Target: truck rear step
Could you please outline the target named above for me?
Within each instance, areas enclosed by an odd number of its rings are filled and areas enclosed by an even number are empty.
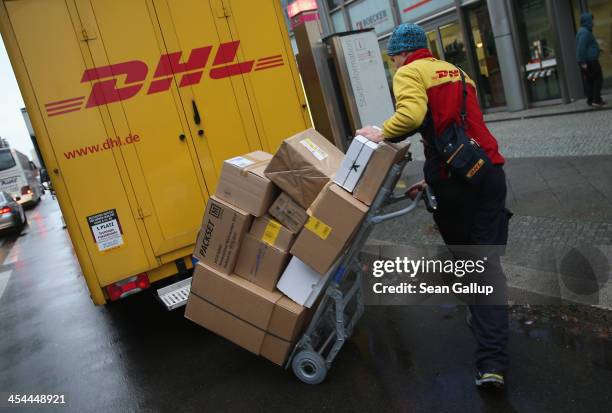
[[[188,278],[162,288],[157,291],[160,300],[165,306],[167,310],[172,310],[186,305],[190,290],[192,277]]]

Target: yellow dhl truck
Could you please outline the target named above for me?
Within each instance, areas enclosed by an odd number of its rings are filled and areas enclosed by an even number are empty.
[[[214,192],[223,160],[258,149],[273,153],[283,139],[309,127],[310,120],[279,0],[0,0],[0,29],[77,256],[94,303],[99,305],[128,295],[191,267],[191,255],[208,197]]]

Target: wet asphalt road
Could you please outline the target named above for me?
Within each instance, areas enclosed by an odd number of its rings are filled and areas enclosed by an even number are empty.
[[[289,373],[267,361],[257,357],[183,318],[182,311],[165,312],[150,294],[141,293],[109,306],[94,307],[62,224],[57,204],[47,196],[40,206],[28,212],[30,225],[21,236],[4,236],[0,254],[0,277],[9,277],[0,300],[0,394],[65,394],[66,405],[8,407],[0,401],[0,411],[142,412],[241,411],[462,412],[611,412],[612,404],[612,342],[588,321],[565,315],[517,311],[513,316],[510,349],[512,367],[507,391],[494,396],[474,389],[471,362],[474,345],[465,321],[462,307],[368,307],[354,337],[345,345],[323,385],[313,386],[301,384]]]

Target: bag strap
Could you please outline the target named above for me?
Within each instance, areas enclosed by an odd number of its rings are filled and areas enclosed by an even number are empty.
[[[467,114],[466,107],[467,93],[468,95],[467,89],[464,72],[459,68],[458,69],[460,73],[462,85],[462,98],[460,114],[461,120],[461,127],[466,130],[466,120]]]

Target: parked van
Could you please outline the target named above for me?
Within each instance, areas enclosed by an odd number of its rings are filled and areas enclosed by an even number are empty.
[[[38,169],[28,157],[22,153],[14,149],[8,148],[0,148],[0,190],[9,194],[19,203],[26,206],[35,204],[40,201],[42,194],[42,188],[38,178]]]

